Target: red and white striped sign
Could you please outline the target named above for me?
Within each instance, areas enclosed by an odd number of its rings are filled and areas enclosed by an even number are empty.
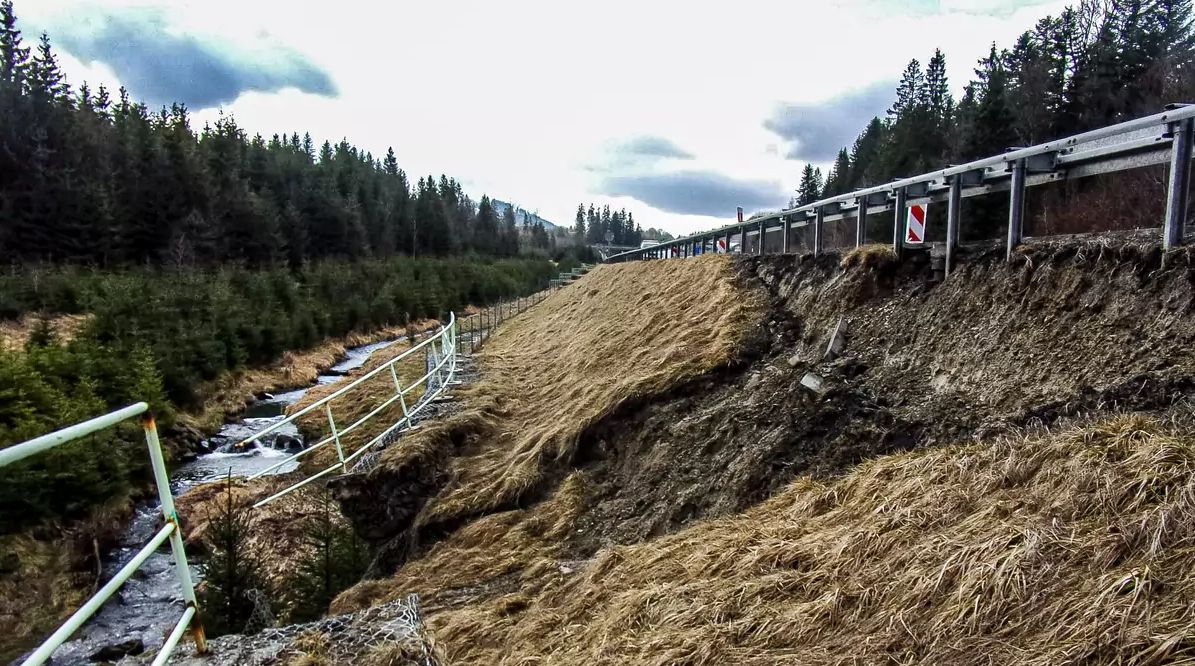
[[[908,207],[905,242],[911,244],[923,244],[925,237],[926,219],[928,204],[913,204]]]
[[[727,247],[725,238],[718,238],[716,244],[715,253],[726,253]]]

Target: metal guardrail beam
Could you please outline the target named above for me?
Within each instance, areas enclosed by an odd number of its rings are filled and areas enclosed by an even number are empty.
[[[1018,148],[990,157],[830,197],[815,202],[667,242],[651,248],[634,250],[607,257],[607,263],[673,256],[672,247],[701,247],[724,238],[729,252],[732,236],[740,237],[740,253],[746,250],[748,237],[758,237],[774,226],[782,228],[782,238],[791,237],[791,230],[814,225],[813,251],[819,254],[823,244],[825,223],[850,218],[865,220],[859,213],[861,205],[868,215],[895,210],[893,248],[900,255],[903,250],[904,209],[907,205],[929,201],[947,201],[955,211],[953,228],[948,228],[947,252],[950,256],[963,222],[956,209],[959,199],[1012,190],[1013,207],[1024,205],[1024,188],[1160,164],[1170,163],[1166,216],[1163,221],[1165,248],[1172,248],[1185,242],[1182,229],[1187,217],[1195,113],[1194,105],[1174,105],[1163,112],[1025,148]],[[1017,163],[1025,163],[1024,181],[1012,182]],[[1015,233],[1009,233],[1009,244],[1022,242],[1020,226]],[[856,244],[866,241],[863,231],[856,229]],[[788,241],[782,239],[782,253],[790,249]]]

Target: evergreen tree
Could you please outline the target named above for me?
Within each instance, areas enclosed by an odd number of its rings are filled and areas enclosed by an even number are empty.
[[[230,475],[223,496],[216,505],[214,514],[207,517],[208,527],[203,538],[209,554],[201,565],[203,582],[200,606],[203,611],[203,624],[209,637],[244,632],[257,609],[258,595],[269,595],[260,563],[248,549],[250,526],[248,509],[235,502]]]
[[[325,613],[336,595],[359,581],[367,569],[370,554],[366,545],[343,520],[336,520],[330,491],[325,490],[321,495],[317,516],[306,525],[304,536],[308,550],[305,556],[298,562],[288,590],[291,601],[290,622],[305,622],[319,618]]]
[[[820,170],[815,168],[812,164],[807,163],[804,168],[797,192],[795,203],[798,207],[813,203],[819,199],[823,188],[822,177]]]

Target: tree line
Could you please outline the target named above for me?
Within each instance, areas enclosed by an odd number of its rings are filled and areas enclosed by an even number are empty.
[[[954,99],[948,87],[945,55],[937,49],[924,68],[915,58],[905,69],[896,90],[895,102],[883,118],[872,118],[850,147],[841,148],[827,174],[807,163],[791,205],[805,205],[819,199],[1003,152],[1010,147],[1032,145],[1161,111],[1168,102],[1189,101],[1195,93],[1195,41],[1191,0],[1085,0],[1043,20],[1019,36],[1011,48],[1000,49],[993,43],[988,54],[979,61],[960,99]],[[999,223],[999,215],[981,215],[971,232],[983,234]]]
[[[672,240],[671,234],[655,228],[643,229],[634,219],[633,214],[623,209],[613,211],[609,205],[597,206],[591,204],[579,204],[572,229],[576,242],[580,244],[628,246],[637,246],[644,240]]]
[[[107,266],[134,264],[186,265],[241,261],[253,266],[326,259],[455,254],[467,252],[512,257],[520,250],[520,233],[511,210],[498,216],[474,203],[455,179],[444,175],[411,178],[400,168],[393,148],[380,158],[345,141],[316,145],[309,134],[248,135],[231,116],[222,116],[196,132],[185,104],[153,110],[130,99],[126,90],[68,86],[48,37],[43,34],[35,47],[25,46],[11,0],[0,1],[0,221],[0,262],[71,262]],[[545,238],[536,234],[531,245],[547,249]]]

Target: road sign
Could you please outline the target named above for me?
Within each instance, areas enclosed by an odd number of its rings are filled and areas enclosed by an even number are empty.
[[[726,253],[727,249],[726,238],[719,238],[716,242],[715,253]]]
[[[737,220],[739,224],[743,223],[744,217],[744,212],[742,207],[737,207]]]
[[[909,244],[920,244],[924,243],[925,236],[926,220],[928,204],[913,204],[908,207],[905,242]]]

